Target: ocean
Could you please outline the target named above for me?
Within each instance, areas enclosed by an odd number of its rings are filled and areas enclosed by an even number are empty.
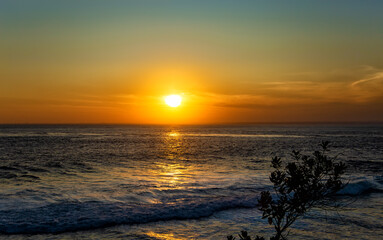
[[[383,125],[293,125],[262,125],[156,126],[112,125],[0,125],[0,239],[167,239],[171,240],[204,239],[225,240],[227,235],[235,235],[245,229],[251,234],[269,235],[273,230],[261,216],[256,204],[261,191],[272,188],[268,178],[271,171],[270,161],[273,156],[279,156],[289,161],[291,150],[298,150],[308,154],[320,149],[320,141],[331,141],[329,155],[336,156],[348,166],[346,175],[347,187],[338,193],[337,199],[346,203],[345,207],[336,212],[315,209],[296,222],[291,228],[290,239],[383,239]]]

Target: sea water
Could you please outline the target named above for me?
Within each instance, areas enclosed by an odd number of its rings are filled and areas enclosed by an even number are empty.
[[[383,125],[301,125],[165,126],[97,125],[1,125],[0,130],[0,239],[167,239],[174,240],[197,239],[226,239],[226,235],[235,234],[247,229],[251,234],[271,235],[273,229],[261,217],[261,212],[255,207],[261,191],[270,189],[269,175],[271,171],[270,161],[273,156],[279,156],[289,161],[291,150],[298,150],[307,154],[320,149],[319,144],[323,141],[331,141],[329,155],[336,156],[347,164],[347,187],[338,193],[338,200],[348,203],[337,212],[315,209],[291,226],[291,239],[383,239]]]

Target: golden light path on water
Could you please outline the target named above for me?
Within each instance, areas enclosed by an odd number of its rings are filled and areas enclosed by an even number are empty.
[[[187,238],[183,238],[175,237],[173,233],[168,234],[164,234],[156,233],[152,231],[150,231],[146,233],[149,237],[155,237],[156,239],[165,240],[187,240]]]
[[[190,140],[198,136],[174,129],[169,129],[160,133],[160,140],[154,145],[149,148],[156,149],[155,154],[141,160],[138,165],[124,164],[118,167],[108,169],[105,173],[109,175],[108,179],[118,186],[124,185],[131,186],[136,186],[127,193],[126,190],[115,191],[109,196],[110,200],[131,201],[137,204],[152,206],[157,204],[167,208],[177,208],[178,205],[193,203],[194,200],[201,204],[201,192],[209,191],[209,189],[221,189],[229,188],[233,183],[240,182],[246,182],[245,178],[250,174],[241,174],[229,165],[225,164],[209,164],[210,161],[214,162],[222,160],[212,159],[207,156],[197,158],[189,153],[192,147]],[[158,239],[181,240],[189,239],[176,232],[163,232],[158,229],[149,229],[143,234]],[[205,195],[203,197],[209,198],[211,196]],[[259,175],[259,178],[266,177]]]
[[[183,144],[183,140],[181,136],[177,131],[171,131],[166,133],[164,138],[165,144],[163,155],[168,161],[160,161],[156,162],[156,166],[153,168],[148,170],[150,176],[156,176],[156,180],[162,187],[159,188],[159,190],[173,189],[178,189],[178,190],[186,188],[186,186],[194,182],[195,180],[194,176],[196,176],[198,172],[194,165],[192,167],[190,164],[186,165],[185,160],[181,155],[185,150],[185,145]]]
[[[220,182],[232,178],[240,177],[235,174],[230,176],[217,173],[202,164],[196,164],[195,159],[192,161],[186,157],[187,155],[188,147],[183,134],[173,130],[172,130],[163,134],[161,146],[156,146],[159,153],[154,157],[159,159],[148,162],[143,162],[142,165],[131,168],[120,167],[112,169],[109,172],[111,179],[115,179],[117,181],[132,182],[144,182],[154,187],[153,191],[158,192],[169,190],[177,190],[203,188],[209,181]],[[149,203],[159,202],[155,198],[151,199],[147,199]],[[222,171],[228,171],[223,167]]]
[[[244,177],[233,169],[223,165],[213,167],[205,164],[207,159],[194,159],[191,161],[187,158],[190,146],[185,139],[194,136],[182,133],[175,130],[171,130],[162,134],[162,144],[156,147],[159,152],[155,157],[157,160],[150,161],[150,163],[145,162],[141,165],[134,168],[126,168],[122,167],[113,169],[110,173],[115,179],[122,179],[127,182],[131,181],[144,182],[149,183],[154,186],[156,191],[177,190],[203,188],[208,186],[212,188],[212,185],[219,184],[219,186],[239,180]],[[201,161],[200,165],[197,161]]]

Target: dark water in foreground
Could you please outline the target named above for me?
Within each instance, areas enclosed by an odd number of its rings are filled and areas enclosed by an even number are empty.
[[[197,239],[225,239],[226,235],[236,233],[244,229],[254,233],[267,233],[272,230],[260,217],[260,212],[254,208],[259,192],[270,187],[268,176],[271,170],[269,164],[271,157],[276,154],[287,157],[293,148],[309,153],[318,148],[318,144],[323,140],[332,141],[331,155],[340,154],[339,158],[348,164],[348,176],[350,183],[339,195],[339,199],[345,199],[351,204],[338,215],[330,212],[314,211],[294,225],[291,239],[383,239],[383,126],[330,125],[326,126],[291,125],[217,126],[189,126],[169,127],[147,126],[98,126],[72,125],[48,126],[0,126],[0,239],[167,239],[174,240]]]

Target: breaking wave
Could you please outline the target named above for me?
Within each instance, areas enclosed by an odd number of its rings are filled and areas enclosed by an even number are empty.
[[[169,204],[125,205],[121,203],[107,203],[98,201],[80,202],[66,202],[56,203],[41,207],[30,209],[24,209],[0,211],[0,233],[7,234],[26,234],[49,233],[55,233],[82,230],[105,227],[122,224],[137,224],[158,221],[189,219],[197,219],[203,217],[207,217],[218,211],[236,208],[252,208],[256,206],[257,201],[256,196],[248,197],[234,198],[207,199],[189,202],[177,205]]]
[[[383,192],[383,184],[379,182],[379,177],[372,178],[363,177],[358,179],[357,179],[347,184],[345,188],[338,192],[339,195],[360,196],[359,195],[367,194],[375,192]]]

